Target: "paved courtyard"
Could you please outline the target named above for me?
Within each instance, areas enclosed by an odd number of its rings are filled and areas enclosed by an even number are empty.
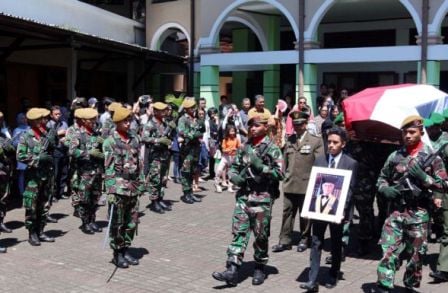
[[[50,212],[60,220],[57,224],[48,224],[46,230],[57,239],[55,243],[44,243],[39,247],[31,247],[27,241],[27,232],[23,225],[24,209],[16,209],[9,212],[6,219],[8,226],[15,229],[12,234],[1,234],[0,243],[8,248],[8,253],[0,256],[0,292],[301,292],[298,285],[307,278],[307,268],[309,261],[309,251],[298,253],[295,249],[280,253],[271,253],[268,271],[269,277],[263,285],[257,287],[251,286],[251,275],[254,264],[252,260],[252,246],[247,252],[240,279],[240,284],[234,288],[228,288],[211,277],[212,271],[224,269],[227,245],[231,239],[230,229],[234,198],[233,194],[226,192],[219,194],[213,193],[211,181],[201,184],[206,190],[200,193],[204,196],[203,203],[189,205],[179,202],[180,186],[171,182],[165,198],[173,201],[173,211],[160,216],[144,208],[150,201],[146,198],[141,198],[141,221],[133,250],[134,254],[140,258],[140,265],[124,270],[115,270],[115,266],[111,264],[111,252],[109,248],[103,249],[104,232],[90,236],[84,234],[79,230],[80,220],[72,216],[72,210],[69,200],[62,200],[55,204]],[[365,259],[358,259],[350,257],[342,264],[343,278],[335,289],[329,291],[322,286],[320,292],[370,292],[376,279],[376,267],[378,260],[378,251],[374,251]],[[426,261],[428,265],[424,267],[421,292],[447,292],[448,284],[428,284],[431,280],[428,276],[430,266],[434,266],[437,258],[438,244],[431,244]],[[281,199],[274,205],[270,247],[278,241],[282,205]],[[98,216],[99,224],[106,226],[106,209],[102,207]],[[402,285],[403,266],[396,280],[397,285]],[[321,277],[325,277],[328,266],[323,265]],[[398,287],[397,292],[404,291],[402,287]],[[323,257],[328,256],[328,248]]]

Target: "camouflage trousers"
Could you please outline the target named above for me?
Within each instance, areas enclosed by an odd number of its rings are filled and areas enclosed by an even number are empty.
[[[8,200],[10,195],[10,183],[9,183],[11,179],[7,176],[4,176],[0,175],[0,224],[6,216]]]
[[[195,147],[190,148],[184,147],[180,152],[181,175],[181,179],[182,189],[184,194],[188,194],[192,193],[193,176],[199,160],[200,149]]]
[[[48,202],[51,189],[50,180],[28,175],[28,177],[26,173],[25,190],[23,194],[23,203],[25,210],[25,227],[29,230],[38,232],[42,231],[46,224],[46,219],[50,207]]]
[[[111,207],[113,204],[113,212],[111,221],[109,234],[110,242],[110,247],[115,250],[129,247],[131,244],[137,229],[138,221],[138,197],[131,197],[114,194],[109,194],[108,196],[109,208],[109,214],[111,211]]]
[[[232,229],[233,239],[227,250],[228,261],[237,265],[241,265],[243,260],[244,256],[250,237],[251,231],[254,233],[255,239],[253,243],[254,253],[254,259],[257,263],[266,264],[269,258],[268,253],[269,246],[268,241],[270,234],[271,210],[272,207],[270,202],[249,202],[245,196],[239,196],[237,198],[232,220]]]
[[[406,268],[403,281],[406,287],[410,287],[419,288],[422,275],[422,261],[423,256],[426,252],[427,246],[427,231],[429,218],[427,210],[422,209],[410,209],[403,212],[395,211],[387,218],[384,224],[381,237],[379,242],[383,251],[383,256],[379,263],[377,270],[379,284],[390,289],[394,287],[394,280],[395,274],[400,265],[400,254],[405,250],[410,256]]]
[[[89,173],[82,173],[76,176],[77,180],[75,184],[77,192],[73,195],[72,200],[72,204],[76,210],[83,223],[89,223],[95,221],[95,216],[102,190],[102,177],[101,173],[97,173],[93,174]]]
[[[165,187],[167,178],[166,178],[169,168],[169,162],[168,158],[160,160],[161,159],[155,159],[150,163],[149,172],[147,176],[147,180],[149,185],[150,191],[150,200],[154,200],[163,199],[164,193],[163,187]]]

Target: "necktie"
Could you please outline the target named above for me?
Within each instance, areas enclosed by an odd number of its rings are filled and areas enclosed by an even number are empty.
[[[330,164],[330,168],[335,168],[335,159],[333,158],[331,158]]]

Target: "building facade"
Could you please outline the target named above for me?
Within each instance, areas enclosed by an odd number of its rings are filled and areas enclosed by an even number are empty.
[[[210,105],[218,105],[220,95],[227,95],[237,104],[245,97],[251,98],[260,93],[265,95],[267,104],[271,109],[278,99],[288,95],[296,97],[303,93],[312,104],[319,93],[319,85],[324,82],[338,90],[344,88],[353,93],[369,86],[384,85],[411,82],[422,82],[439,86],[443,90],[448,90],[448,17],[448,0],[238,0],[148,0],[146,4],[146,43],[149,48],[190,57],[193,70],[188,74],[179,71],[153,77],[153,89],[159,93],[158,85],[178,84],[182,84],[197,96],[205,97]]]

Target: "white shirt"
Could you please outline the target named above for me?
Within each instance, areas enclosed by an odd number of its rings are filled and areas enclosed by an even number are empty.
[[[342,156],[342,150],[338,155],[334,157],[330,154],[329,156],[328,165],[329,169],[331,167],[331,163],[332,159],[334,159],[335,165],[334,169],[335,168],[337,168],[340,160]]]

